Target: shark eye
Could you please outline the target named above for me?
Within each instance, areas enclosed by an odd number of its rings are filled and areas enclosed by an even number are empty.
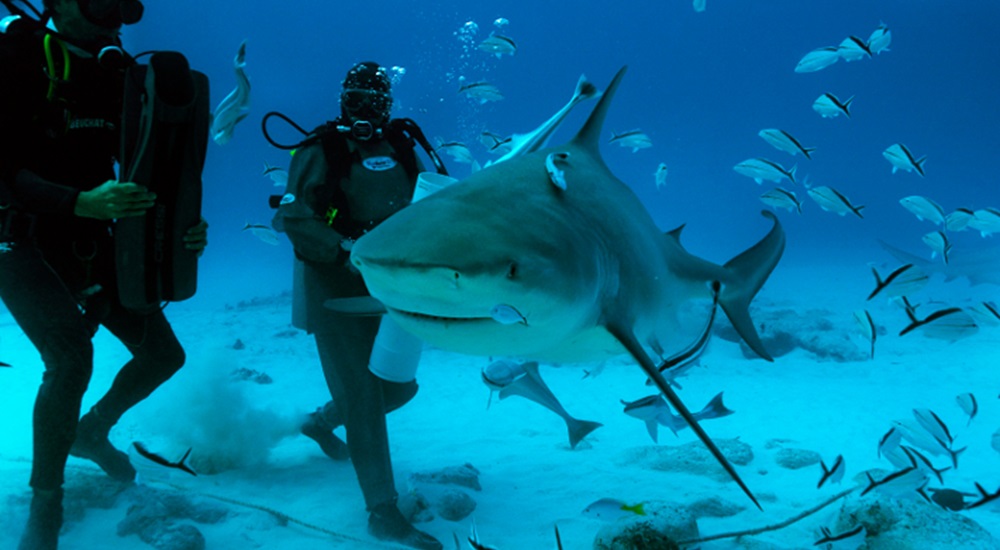
[[[518,268],[517,262],[511,262],[508,269],[507,276],[508,279],[513,279],[517,276]]]

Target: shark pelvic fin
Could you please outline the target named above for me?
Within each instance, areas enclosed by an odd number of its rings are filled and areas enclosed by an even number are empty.
[[[768,211],[761,211],[762,215],[774,222],[772,228],[766,236],[753,246],[732,259],[723,266],[733,276],[733,280],[723,287],[720,297],[720,305],[735,329],[751,349],[761,357],[769,361],[774,361],[765,348],[749,314],[749,305],[779,261],[784,251],[785,237],[783,230],[776,216]]]
[[[577,135],[573,138],[572,142],[586,149],[599,158],[599,140],[607,112],[619,84],[628,67],[624,65],[617,73],[600,98],[598,103]]]

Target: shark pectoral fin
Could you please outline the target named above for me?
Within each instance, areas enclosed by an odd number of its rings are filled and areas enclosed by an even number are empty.
[[[766,350],[757,332],[749,313],[749,305],[777,264],[783,253],[785,245],[785,235],[777,217],[768,210],[760,213],[773,222],[772,228],[766,236],[753,246],[726,263],[724,267],[733,277],[725,283],[720,296],[720,304],[733,326],[750,348],[761,357],[769,361],[774,360]]]
[[[325,308],[344,315],[357,316],[379,316],[385,314],[387,311],[385,307],[381,302],[374,298],[369,296],[362,297],[340,298],[326,300],[323,304]]]
[[[639,364],[644,371],[655,383],[669,403],[691,428],[713,456],[734,481],[760,510],[763,510],[758,501],[740,477],[732,465],[715,444],[711,438],[702,428],[689,410],[672,389],[637,340],[631,330],[610,323],[606,328],[610,334],[620,342]]]

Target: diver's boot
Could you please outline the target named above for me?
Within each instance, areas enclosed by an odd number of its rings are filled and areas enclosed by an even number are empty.
[[[398,509],[395,498],[373,507],[368,522],[368,530],[371,535],[381,540],[392,541],[402,545],[423,550],[443,550],[443,544],[430,535],[414,528]]]
[[[333,433],[333,428],[324,420],[319,411],[310,414],[305,422],[300,429],[302,434],[314,440],[320,447],[323,453],[332,459],[338,461],[348,460],[349,456],[349,449],[347,444],[335,435]]]
[[[33,493],[28,521],[19,543],[18,550],[56,550],[58,546],[58,538],[63,518],[62,497],[63,493],[61,489],[51,490],[36,490]]]
[[[70,450],[71,455],[93,461],[112,478],[118,481],[127,483],[135,480],[136,471],[130,463],[127,454],[114,448],[107,437],[112,424],[101,418],[95,406],[79,422],[75,441]]]

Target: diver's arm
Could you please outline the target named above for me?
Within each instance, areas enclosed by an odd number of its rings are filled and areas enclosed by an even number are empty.
[[[316,263],[334,263],[346,261],[346,251],[341,247],[342,235],[330,227],[319,214],[323,209],[314,203],[316,188],[325,183],[328,169],[320,140],[315,140],[297,150],[289,168],[289,175],[284,195],[295,199],[279,206],[273,222],[275,229],[286,233],[295,250],[296,256],[303,260]]]

